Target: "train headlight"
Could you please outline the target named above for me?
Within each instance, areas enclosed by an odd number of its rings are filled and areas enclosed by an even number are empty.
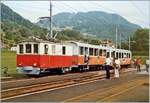
[[[21,62],[19,65],[20,66],[22,66]]]
[[[36,62],[35,64],[34,62],[33,66],[37,66]]]

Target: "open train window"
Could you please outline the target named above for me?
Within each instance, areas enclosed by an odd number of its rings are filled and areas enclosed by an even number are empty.
[[[81,55],[83,55],[84,51],[83,52],[84,48],[83,47],[79,47],[80,56]]]
[[[26,53],[31,53],[31,44],[27,44],[25,45],[26,47]]]
[[[94,56],[98,56],[98,49],[94,49]]]
[[[19,53],[22,54],[23,52],[23,45],[21,43],[19,46]]]
[[[102,49],[100,49],[99,52],[99,56],[102,56]]]
[[[89,55],[93,55],[93,48],[89,48]]]
[[[48,45],[44,45],[44,54],[48,54]]]
[[[37,44],[32,45],[34,46],[34,53],[38,53],[38,44]]]
[[[85,47],[85,55],[88,55],[88,49],[89,48]]]
[[[65,55],[66,53],[66,47],[64,45],[62,48],[62,54]]]

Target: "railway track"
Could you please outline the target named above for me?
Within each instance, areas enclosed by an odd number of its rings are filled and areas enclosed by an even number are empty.
[[[95,75],[87,76],[77,78],[69,79],[67,79],[59,81],[52,82],[48,83],[40,84],[35,84],[27,86],[19,87],[15,88],[7,89],[1,91],[1,100],[6,100],[8,99],[17,97],[23,95],[29,95],[33,93],[45,90],[53,89],[53,90],[61,88],[64,88],[68,86],[78,85],[86,83],[93,82],[99,80],[101,80],[105,78],[105,75],[97,75],[99,74]],[[128,73],[127,71],[126,73]]]

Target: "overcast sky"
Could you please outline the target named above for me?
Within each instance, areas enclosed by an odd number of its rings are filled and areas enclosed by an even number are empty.
[[[116,13],[122,16],[126,19],[131,22],[139,25],[143,27],[149,27],[149,1],[53,1],[53,15],[54,15],[61,12],[74,12],[74,13],[78,12],[97,11],[102,11],[110,13]],[[3,1],[4,5],[5,4],[24,17],[24,18],[28,19],[32,22],[37,22],[39,17],[45,16],[49,16],[49,1]]]

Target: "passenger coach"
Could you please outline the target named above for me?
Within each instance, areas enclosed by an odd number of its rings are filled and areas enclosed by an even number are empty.
[[[93,45],[84,43],[76,42],[72,41],[55,43],[56,42],[44,41],[39,40],[37,41],[24,41],[18,44],[17,47],[17,71],[20,73],[32,75],[38,75],[42,73],[49,72],[54,72],[52,71],[64,73],[73,70],[81,71],[83,70],[96,69],[94,68],[98,69],[105,63],[105,59],[107,58],[111,58],[114,56],[120,60],[121,61],[121,65],[127,66],[130,65],[131,61],[131,51],[121,49],[117,49],[110,47],[106,47],[99,45]]]

